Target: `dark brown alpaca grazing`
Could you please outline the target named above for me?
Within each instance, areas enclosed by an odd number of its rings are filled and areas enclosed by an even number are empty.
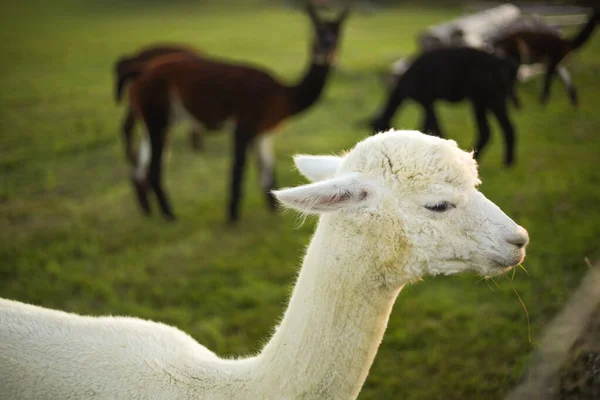
[[[593,14],[579,33],[572,38],[564,38],[557,32],[550,30],[545,31],[519,30],[511,32],[494,40],[492,44],[496,52],[501,55],[511,57],[521,64],[529,64],[542,63],[546,65],[546,69],[543,87],[540,98],[541,104],[546,104],[549,99],[551,79],[557,73],[567,88],[572,105],[577,105],[577,96],[576,89],[565,67],[560,64],[569,54],[583,46],[590,37],[600,19],[600,11],[596,8]]]
[[[271,132],[282,121],[306,110],[318,100],[326,83],[331,64],[336,52],[341,25],[348,13],[347,8],[333,21],[321,21],[309,2],[307,8],[315,33],[310,66],[304,76],[297,84],[288,86],[278,81],[266,70],[252,66],[221,61],[204,57],[163,63],[147,68],[140,74],[130,74],[130,78],[137,77],[129,87],[130,100],[136,116],[144,121],[148,132],[148,139],[142,142],[133,178],[140,206],[147,215],[151,212],[148,196],[149,188],[155,193],[162,212],[169,219],[176,218],[162,184],[162,164],[165,142],[170,126],[179,119],[186,118],[210,130],[219,129],[228,119],[236,123],[233,135],[234,143],[228,216],[230,223],[238,220],[243,178],[248,148],[253,142],[256,146],[261,170],[261,185],[271,210],[277,205],[270,191],[276,186],[274,168],[275,162]]]
[[[115,91],[115,99],[118,104],[123,98],[123,92],[132,75],[138,75],[151,64],[156,65],[162,62],[167,62],[184,57],[200,57],[199,53],[188,46],[171,44],[173,45],[155,45],[144,48],[134,55],[122,57],[115,63],[114,71],[116,84]],[[133,147],[133,135],[136,119],[133,111],[129,103],[122,126],[122,129],[126,158],[134,166],[136,162],[136,157]],[[202,138],[201,131],[193,128],[190,132],[190,139],[193,150],[199,150],[202,148]]]
[[[409,68],[398,80],[381,111],[369,122],[374,133],[391,129],[391,121],[396,111],[405,99],[415,100],[423,107],[425,115],[422,128],[423,132],[443,137],[434,108],[434,103],[438,100],[453,102],[469,100],[472,104],[479,131],[479,138],[474,147],[476,157],[480,156],[489,139],[490,130],[487,118],[488,111],[495,115],[503,131],[506,144],[505,165],[511,165],[514,161],[515,133],[508,115],[507,102],[511,98],[518,108],[519,102],[514,92],[514,87],[518,66],[512,60],[501,58],[484,51],[468,47],[451,47],[429,51],[416,58]]]

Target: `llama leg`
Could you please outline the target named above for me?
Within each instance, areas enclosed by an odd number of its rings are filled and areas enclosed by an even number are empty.
[[[477,142],[474,147],[474,155],[475,159],[479,159],[483,149],[487,144],[489,140],[490,134],[490,130],[489,125],[487,119],[487,110],[485,106],[481,104],[473,102],[474,110],[476,121],[478,128],[479,137]]]
[[[402,79],[401,79],[391,93],[384,109],[375,118],[371,119],[369,124],[373,134],[386,131],[391,128],[390,124],[393,117],[397,110],[400,106],[404,99],[403,89],[401,85]]]
[[[234,136],[234,156],[231,175],[231,186],[228,218],[230,223],[236,222],[239,218],[239,203],[242,196],[242,184],[248,145],[252,136],[247,129],[241,128],[239,125],[236,129]]]
[[[189,137],[192,149],[196,152],[200,152],[204,150],[204,146],[203,133],[201,128],[197,126],[191,128],[189,133]]]
[[[423,125],[423,132],[429,134],[440,137],[443,137],[439,124],[438,120],[436,116],[434,108],[432,104],[424,105],[424,109],[425,113]]]
[[[505,165],[510,166],[514,164],[515,160],[515,144],[516,140],[514,128],[508,116],[507,112],[506,103],[502,103],[492,109],[500,125],[504,135],[505,141],[506,150],[505,157]]]
[[[541,104],[545,105],[548,101],[550,93],[550,89],[553,76],[556,72],[557,63],[552,61],[548,64],[544,82],[543,90],[540,99]]]
[[[164,136],[166,132],[163,130],[154,132],[154,135],[151,134],[151,144],[152,148],[149,172],[149,183],[151,187],[156,195],[159,205],[164,216],[169,220],[173,221],[175,218],[168,198],[162,186],[162,163],[164,151]]]
[[[521,102],[519,97],[516,91],[516,83],[515,81],[509,89],[508,96],[508,97],[513,103],[514,107],[517,109],[521,109]]]
[[[139,147],[139,154],[133,168],[131,180],[137,195],[138,203],[145,215],[151,215],[151,210],[148,198],[148,185],[147,174],[150,161],[151,151],[148,135],[144,135]]]
[[[264,192],[269,208],[272,210],[276,209],[277,203],[271,191],[276,188],[275,168],[275,160],[273,146],[273,135],[266,133],[256,138],[256,146],[257,156],[260,174],[260,185]]]
[[[577,94],[576,89],[572,81],[569,73],[565,66],[559,65],[556,70],[559,77],[565,86],[568,92],[570,100],[573,106],[577,106],[578,102]]]
[[[136,156],[135,156],[132,144],[133,135],[133,131],[135,126],[135,116],[131,108],[129,108],[123,122],[122,130],[125,149],[125,153],[127,161],[133,166],[137,164]]]
[[[168,127],[168,109],[163,107],[151,107],[145,111],[145,120],[149,135],[151,147],[151,155],[148,181],[157,198],[159,205],[164,216],[169,220],[175,220],[171,205],[167,195],[162,185],[162,163]]]

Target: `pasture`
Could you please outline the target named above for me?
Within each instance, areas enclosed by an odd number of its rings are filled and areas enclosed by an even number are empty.
[[[294,214],[271,214],[266,210],[253,161],[246,177],[240,222],[232,228],[224,223],[230,161],[231,134],[223,132],[207,137],[203,154],[191,152],[185,126],[172,132],[165,182],[180,220],[175,224],[166,223],[156,211],[151,219],[144,219],[136,206],[122,149],[120,126],[124,108],[114,105],[112,67],[118,57],[153,42],[186,42],[211,55],[265,65],[287,83],[299,79],[305,68],[311,39],[308,18],[296,10],[258,1],[228,7],[208,1],[204,6],[188,2],[158,3],[141,8],[138,3],[63,0],[50,2],[30,0],[0,6],[4,19],[0,32],[3,60],[0,71],[0,296],[85,314],[127,314],[175,325],[221,356],[245,355],[259,350],[282,313],[315,221],[310,219],[300,226]],[[492,140],[481,161],[482,192],[530,232],[531,240],[524,265],[530,275],[518,270],[511,284],[509,276],[486,282],[474,275],[429,278],[402,291],[360,399],[499,399],[515,384],[544,325],[564,303],[592,261],[600,256],[600,37],[598,33],[572,58],[569,69],[580,94],[580,108],[572,109],[563,87],[555,80],[548,106],[538,104],[540,78],[517,87],[524,107],[510,112],[518,134],[516,167],[507,170],[502,164],[503,145],[497,124],[492,123]],[[371,115],[382,104],[386,91],[379,76],[391,60],[414,51],[416,32],[460,14],[460,9],[404,6],[372,14],[351,14],[343,30],[338,65],[319,104],[279,128],[276,141],[278,183],[282,186],[293,186],[304,180],[292,168],[293,153],[334,153],[350,147],[368,133],[355,122]],[[472,145],[476,133],[470,105],[437,104],[444,132],[466,149]],[[421,125],[420,107],[407,104],[396,114],[395,127],[413,129]],[[530,314],[532,344],[528,339],[528,320],[511,285],[515,286]]]

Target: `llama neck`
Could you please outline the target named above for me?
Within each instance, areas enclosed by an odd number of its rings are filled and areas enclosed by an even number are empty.
[[[317,58],[312,61],[312,62],[308,70],[300,81],[300,82],[293,86],[289,87],[290,98],[292,107],[292,115],[298,114],[305,110],[315,103],[319,98],[325,85],[330,67],[328,61]]]
[[[574,50],[582,46],[589,38],[593,32],[596,26],[597,22],[598,16],[597,17],[598,12],[595,12],[591,17],[583,28],[579,33],[579,34],[569,41],[571,45],[571,50]]]
[[[348,232],[339,232],[329,220],[336,217],[327,215],[322,217],[308,250],[287,310],[282,322],[258,358],[258,374],[265,385],[285,389],[279,398],[353,399],[357,396],[366,378],[383,336],[394,301],[402,286],[392,289],[383,289],[371,272],[375,256],[365,250],[375,244],[357,240],[353,242],[344,239],[344,247],[337,243]]]

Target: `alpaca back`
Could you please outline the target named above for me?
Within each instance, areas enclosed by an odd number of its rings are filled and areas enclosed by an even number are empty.
[[[125,317],[85,317],[6,300],[0,299],[0,399],[7,399],[112,399],[197,398],[195,377],[203,377],[200,369],[207,370],[219,358],[182,331],[160,323]]]
[[[481,100],[490,97],[503,99],[511,87],[510,78],[514,69],[509,62],[484,51],[467,47],[459,48],[444,48],[425,53],[415,60],[413,64],[401,79],[396,90],[402,91],[404,95],[424,104],[440,99],[452,102],[457,102],[468,98]]]

